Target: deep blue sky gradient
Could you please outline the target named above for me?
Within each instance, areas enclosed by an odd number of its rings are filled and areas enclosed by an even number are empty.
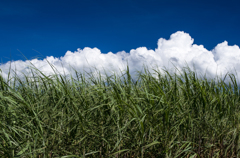
[[[10,0],[8,1],[0,0],[0,62],[4,63],[10,60],[10,53],[12,60],[25,60],[20,51],[29,59],[37,57],[45,58],[47,56],[61,57],[65,55],[66,51],[75,51],[79,48],[90,47],[97,47],[103,53],[111,52],[115,53],[123,50],[127,52],[142,46],[152,49],[157,48],[157,39],[162,38],[169,39],[170,35],[178,31],[183,31],[190,34],[194,40],[194,44],[202,45],[210,51],[218,44],[226,40],[230,46],[235,44],[240,46],[240,8],[240,0],[227,0],[223,1],[219,0],[37,0]],[[43,56],[38,53],[39,51]]]

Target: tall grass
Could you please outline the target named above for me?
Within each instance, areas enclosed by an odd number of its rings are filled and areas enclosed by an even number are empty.
[[[232,83],[226,83],[223,79],[211,80],[203,77],[199,79],[193,70],[186,68],[179,73],[161,73],[155,70],[158,78],[154,78],[145,68],[145,74],[139,73],[139,81],[133,82],[127,65],[126,77],[123,82],[116,75],[107,77],[104,81],[100,78],[95,78],[89,74],[89,79],[75,71],[77,77],[68,79],[62,75],[46,76],[35,68],[31,73],[40,74],[33,79],[25,77],[25,82],[16,77],[6,80],[0,75],[0,157],[82,157],[154,157],[158,158],[165,157],[169,158],[176,157],[239,157],[239,117],[240,111],[239,91],[235,75],[228,75]],[[8,84],[14,79],[12,86]]]

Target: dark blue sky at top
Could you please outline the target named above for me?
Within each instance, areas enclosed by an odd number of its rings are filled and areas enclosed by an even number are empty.
[[[111,52],[116,53],[123,50],[128,52],[139,47],[146,47],[154,50],[157,46],[157,39],[162,38],[169,39],[170,35],[178,31],[183,31],[189,34],[194,40],[194,44],[202,45],[209,50],[212,50],[218,43],[222,43],[225,39],[229,45],[236,45],[240,46],[240,31],[239,27],[240,23],[240,1],[234,0],[227,0],[223,1],[219,0],[37,0],[0,0],[0,60],[4,63],[10,60],[11,53],[11,60],[26,60],[21,54],[22,53],[29,59],[40,57],[40,60],[48,56],[60,57],[65,55],[66,51],[75,51],[79,48],[90,47],[92,48],[97,47],[103,53]]]

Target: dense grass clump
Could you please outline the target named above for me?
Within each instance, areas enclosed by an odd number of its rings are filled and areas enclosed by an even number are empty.
[[[0,75],[0,157],[77,157],[140,157],[159,158],[186,157],[190,158],[201,157],[239,157],[239,124],[240,104],[239,89],[234,75],[228,75],[232,82],[227,83],[220,79],[209,80],[203,77],[199,78],[191,69],[183,69],[181,73],[157,72],[158,80],[145,70],[146,74],[139,74],[139,80],[134,82],[127,66],[126,77],[123,82],[115,76],[108,76],[106,80],[91,77],[87,80],[83,75],[75,71],[77,78],[68,80],[63,75],[47,76],[36,70],[40,74],[33,79],[27,78],[23,81],[16,77],[6,80]],[[14,78],[13,84],[9,84]]]

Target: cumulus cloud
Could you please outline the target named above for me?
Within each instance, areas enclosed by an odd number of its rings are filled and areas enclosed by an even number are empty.
[[[78,49],[75,52],[67,51],[63,57],[58,58],[51,56],[41,60],[36,59],[25,61],[15,61],[11,62],[12,69],[17,70],[16,72],[19,77],[23,77],[23,74],[31,75],[30,69],[28,67],[31,63],[38,69],[46,75],[50,75],[55,73],[49,63],[55,67],[59,72],[57,73],[75,76],[75,72],[73,69],[80,73],[88,72],[92,71],[94,75],[99,76],[98,71],[104,78],[105,70],[108,76],[112,75],[114,71],[118,75],[125,72],[127,65],[129,66],[131,76],[136,80],[137,71],[144,72],[143,65],[147,66],[152,74],[154,69],[157,70],[162,68],[166,68],[170,71],[176,68],[180,69],[187,65],[198,73],[203,75],[205,74],[210,77],[214,77],[217,75],[225,75],[227,72],[240,74],[240,50],[237,45],[231,46],[228,45],[227,40],[219,44],[212,50],[208,50],[202,45],[193,44],[194,41],[189,34],[181,31],[178,31],[170,36],[170,39],[166,39],[160,38],[157,43],[158,47],[154,50],[149,50],[145,47],[140,47],[132,50],[128,53],[124,51],[118,52],[115,54],[111,52],[104,54],[97,48],[92,48],[86,47],[83,49]],[[2,70],[2,76],[6,79],[9,71],[10,62],[0,65],[0,69]]]

